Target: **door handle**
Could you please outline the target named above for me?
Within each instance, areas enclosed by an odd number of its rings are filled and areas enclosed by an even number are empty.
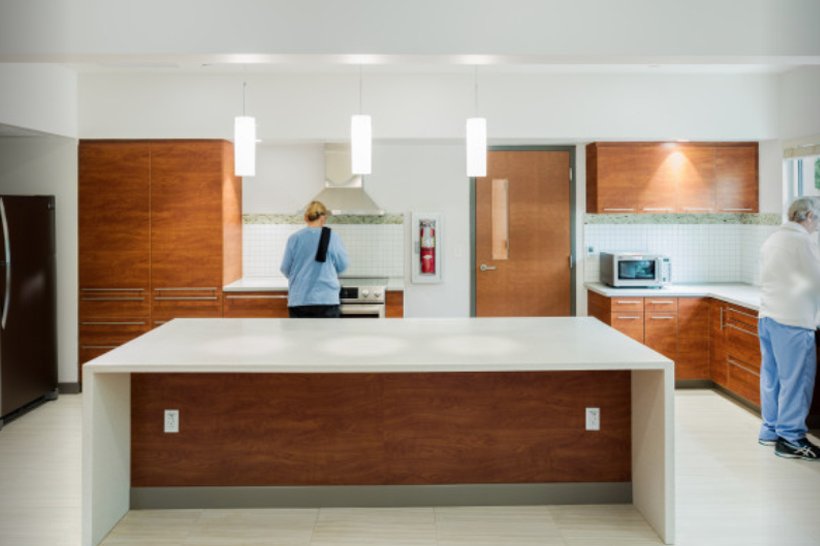
[[[0,198],[0,222],[2,222],[2,228],[4,243],[5,254],[4,258],[5,280],[5,293],[3,298],[2,315],[0,319],[0,328],[5,329],[8,315],[11,284],[11,256],[10,241],[6,211],[2,198]]]
[[[490,266],[485,264],[481,264],[479,268],[482,272],[488,271],[492,271],[497,269],[497,267],[495,266]]]

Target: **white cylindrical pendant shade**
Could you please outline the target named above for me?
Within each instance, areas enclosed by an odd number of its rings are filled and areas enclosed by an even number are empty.
[[[235,117],[234,148],[235,176],[255,176],[255,161],[256,131],[255,118],[247,116]]]
[[[468,118],[466,124],[466,154],[467,176],[472,177],[485,177],[487,169],[487,127],[485,118]]]
[[[352,174],[361,175],[371,174],[372,139],[371,118],[369,115],[353,115],[351,119],[351,166]]]

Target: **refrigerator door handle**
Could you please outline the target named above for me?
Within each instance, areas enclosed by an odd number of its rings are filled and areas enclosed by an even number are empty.
[[[0,219],[2,226],[4,249],[5,252],[3,265],[5,270],[5,293],[3,299],[2,318],[0,318],[0,328],[5,329],[7,320],[10,296],[11,278],[11,255],[7,217],[3,199],[0,197]]]

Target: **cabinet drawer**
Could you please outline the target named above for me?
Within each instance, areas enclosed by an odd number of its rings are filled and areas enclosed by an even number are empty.
[[[677,298],[644,298],[644,309],[646,313],[654,312],[671,313],[676,313],[678,309],[678,302]]]
[[[731,391],[759,407],[760,403],[760,397],[759,393],[760,383],[760,376],[744,362],[738,361],[728,356],[727,361],[727,386]]]
[[[610,325],[617,330],[625,334],[642,343],[644,340],[644,334],[643,313],[626,312],[612,312]]]
[[[759,340],[758,336],[753,332],[733,323],[727,322],[724,327],[725,337],[725,348],[727,356],[744,362],[752,370],[759,372],[760,368],[761,356]]]
[[[149,323],[147,318],[111,321],[107,320],[81,320],[79,324],[79,337],[80,365],[141,335],[149,330]]]
[[[249,292],[237,293],[223,293],[223,316],[227,318],[288,318],[288,293],[284,292],[263,292],[253,293]]]
[[[214,287],[160,287],[153,290],[151,306],[151,315],[154,326],[161,324],[175,318],[214,318],[222,316],[221,290]]]
[[[724,326],[729,325],[733,325],[751,332],[755,335],[757,335],[758,316],[756,312],[750,309],[731,305],[727,305],[724,312],[723,322]]]
[[[81,287],[79,291],[79,317],[110,318],[114,319],[138,316],[148,316],[150,309],[146,288],[139,287],[125,288],[109,288]]]
[[[613,313],[620,311],[628,311],[632,312],[643,313],[644,307],[644,299],[640,297],[613,297],[610,302],[611,308],[611,312]]]

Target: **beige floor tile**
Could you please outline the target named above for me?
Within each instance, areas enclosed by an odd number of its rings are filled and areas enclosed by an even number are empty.
[[[634,506],[630,505],[573,505],[571,506],[552,506],[548,507],[563,538],[568,541],[572,539],[601,539],[605,538],[650,541],[657,540],[657,535]]]
[[[368,546],[436,546],[434,508],[364,508],[360,509],[338,508],[320,509],[318,519],[310,546],[337,546],[345,545]]]
[[[523,506],[513,507],[439,507],[435,508],[437,537],[439,545],[464,545],[469,544],[482,545],[552,545],[563,546],[563,540],[550,512],[543,506]]]
[[[308,546],[318,517],[319,509],[238,509],[236,510],[203,510],[195,527],[185,542],[186,546],[227,546],[231,545],[258,546]]]
[[[128,512],[109,534],[103,542],[103,546],[138,543],[142,541],[147,544],[168,545],[183,544],[197,526],[201,511],[197,510],[133,510]]]

